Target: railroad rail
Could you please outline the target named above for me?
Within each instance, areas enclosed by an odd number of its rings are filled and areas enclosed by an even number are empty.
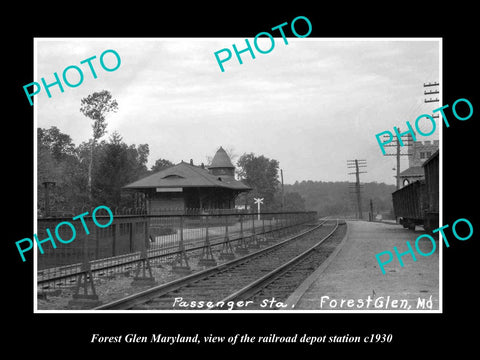
[[[248,255],[185,277],[97,307],[95,310],[181,310],[216,309],[221,310],[234,308],[230,304],[236,301],[242,304],[256,296],[260,296],[270,288],[282,288],[277,284],[289,274],[295,274],[295,280],[289,283],[297,285],[289,292],[282,289],[285,299],[298,286],[300,279],[305,277],[315,270],[317,263],[328,257],[329,252],[333,251],[343,236],[337,235],[340,240],[330,242],[327,250],[318,251],[323,246],[338,233],[339,221],[323,219],[320,223],[301,233]],[[179,299],[189,306],[175,306],[176,303],[180,303]],[[257,306],[250,306],[242,309],[249,310]],[[250,300],[248,304],[253,305],[256,301]],[[297,269],[310,270],[301,272]]]
[[[37,273],[37,287],[44,290],[57,287],[62,285],[67,286],[77,281],[78,276],[85,272],[82,268],[82,263],[76,263],[74,264],[40,270]],[[142,259],[140,250],[136,252],[89,261],[91,272],[94,277],[107,277],[120,269],[124,271],[132,270]],[[202,237],[194,240],[188,240],[184,241],[184,249],[179,251],[179,244],[146,250],[149,259],[152,263],[166,261],[175,257],[184,250],[187,253],[192,252],[199,251],[205,248]],[[229,241],[233,244],[255,235],[259,237],[274,236],[277,232],[293,231],[297,228],[305,225],[300,223],[284,227],[265,229],[256,234],[245,230],[241,233],[233,233]],[[211,236],[210,246],[214,248],[223,246],[224,242],[223,236],[217,235]]]
[[[232,302],[237,304],[243,301],[253,301],[249,309],[261,309],[263,300],[270,299],[276,299],[277,303],[284,301],[293,293],[300,283],[324,262],[335,249],[343,238],[344,232],[336,233],[340,224],[346,224],[337,219],[334,227],[332,231],[311,247],[284,264],[273,270],[249,285],[225,298],[220,301],[225,303]]]

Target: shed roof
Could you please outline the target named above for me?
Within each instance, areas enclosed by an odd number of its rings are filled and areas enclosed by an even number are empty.
[[[421,165],[424,167],[431,161],[432,161],[437,158],[439,157],[439,150],[437,150]]]
[[[200,167],[183,162],[162,170],[127,185],[122,188],[127,189],[165,188],[180,187],[218,187],[244,191],[250,190],[251,188],[229,176],[217,176],[210,174],[207,170]]]
[[[401,172],[400,175],[401,177],[414,176],[424,176],[424,170],[422,166],[412,166]]]

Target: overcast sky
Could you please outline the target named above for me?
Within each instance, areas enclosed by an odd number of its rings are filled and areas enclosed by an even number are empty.
[[[163,39],[95,39],[63,38],[58,39],[37,39],[35,82],[43,78],[49,83],[54,81],[53,73],[57,72],[60,77],[65,67],[75,64],[84,70],[84,82],[74,89],[64,85],[65,90],[62,94],[57,86],[51,88],[52,97],[48,98],[44,90],[35,97],[38,127],[56,126],[63,132],[69,134],[76,145],[91,138],[91,121],[79,111],[81,99],[96,91],[109,90],[119,105],[119,112],[108,115],[107,139],[116,129],[128,145],[148,143],[150,150],[149,167],[160,157],[176,163],[192,159],[196,165],[207,161],[221,145],[239,155],[250,152],[278,160],[283,171],[286,184],[304,180],[325,181],[354,181],[353,175],[347,175],[346,159],[367,159],[368,173],[361,176],[363,182],[375,181],[395,184],[395,157],[383,157],[374,135],[397,125],[404,131],[407,119],[413,124],[416,117],[440,106],[438,103],[424,104],[423,82],[440,81],[440,44],[438,39],[352,39],[288,38],[288,45],[276,37],[275,48],[268,54],[260,54],[255,50],[256,59],[252,59],[248,52],[241,54],[245,64],[240,65],[234,55],[230,61],[224,63],[225,72],[221,72],[213,52],[236,45],[239,50],[245,47],[245,38]],[[99,63],[100,54],[108,48],[117,51],[121,58],[121,66],[114,72],[104,72]],[[97,55],[93,62],[98,78],[93,79],[87,64],[81,65],[80,61]],[[108,67],[116,64],[111,53],[104,57]],[[437,126],[437,132],[426,140],[438,139],[441,126]],[[75,82],[75,71],[69,71],[70,81]],[[406,157],[402,157],[402,170],[407,168]],[[260,43],[261,49],[268,49],[269,43]]]

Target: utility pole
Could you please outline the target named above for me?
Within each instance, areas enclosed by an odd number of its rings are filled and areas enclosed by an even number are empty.
[[[435,89],[433,88],[429,90],[424,90],[424,95],[426,96],[428,95],[439,94],[439,89],[437,88]],[[424,83],[423,86],[425,88],[435,87],[439,86],[439,83],[437,82],[433,82],[429,83]],[[439,102],[439,98],[438,97],[434,99],[432,98],[426,99],[425,97],[424,102],[424,103],[428,103]],[[432,116],[434,119],[438,119],[439,118],[439,114],[434,114],[436,115],[432,115]]]
[[[401,188],[400,177],[400,162],[401,156],[412,156],[414,151],[410,151],[410,146],[414,146],[414,142],[412,136],[409,134],[401,137],[401,139],[395,138],[390,145],[386,145],[385,147],[395,147],[396,149],[395,153],[391,154],[385,154],[385,156],[396,156],[396,186],[397,190]],[[432,82],[428,83],[424,83],[423,87],[428,89],[424,90],[424,96],[430,95],[439,94],[439,90],[432,87],[440,86],[438,82]],[[403,145],[408,145],[409,149],[407,153],[401,153],[401,147],[400,140]],[[429,99],[425,98],[424,103],[440,102],[438,98],[430,98]],[[439,118],[439,114],[431,115],[435,119]],[[400,129],[398,133],[401,133]]]
[[[366,171],[362,172],[361,173],[360,168],[365,168],[367,167],[366,160],[360,160],[357,159],[353,160],[347,160],[347,168],[351,169],[355,169],[355,172],[351,173],[349,173],[349,175],[354,174],[356,175],[356,182],[354,186],[354,193],[356,194],[357,204],[357,216],[359,219],[363,219],[361,200],[361,187],[359,174],[364,173],[366,173]]]
[[[424,90],[424,94],[425,96],[430,95],[439,94],[439,89],[437,88],[433,88],[431,87],[435,87],[439,86],[439,83],[437,82],[433,82],[429,83],[424,83],[423,86],[425,88],[430,88],[432,89],[426,90]],[[439,98],[438,97],[434,99],[432,98],[426,99],[425,97],[424,102],[424,103],[428,103],[439,102]],[[438,119],[439,118],[439,114],[434,114],[436,115],[432,115],[432,116],[434,119]]]
[[[390,145],[384,145],[384,147],[395,147],[396,149],[395,153],[387,153],[383,156],[396,156],[396,187],[397,191],[401,187],[400,180],[400,173],[401,163],[400,165],[401,156],[411,156],[410,152],[401,154],[401,145],[399,140],[396,136]],[[409,147],[413,145],[413,140],[410,135],[401,135],[401,141],[403,145],[408,145]],[[399,129],[399,133],[401,133]]]
[[[370,200],[370,208],[369,217],[369,221],[374,221],[373,208],[373,202],[371,198]]]
[[[439,94],[439,90],[437,89],[432,89],[430,90],[424,90],[424,95],[428,95]],[[434,87],[439,86],[439,83],[437,82],[432,82],[430,83],[424,83],[423,86],[425,88],[430,87]],[[424,99],[424,103],[439,102],[439,100],[438,98],[434,99],[430,98],[431,99]]]
[[[410,151],[410,146],[414,146],[414,141],[410,134],[406,135],[403,135],[400,140],[396,136],[393,140],[390,145],[384,145],[384,147],[395,147],[396,149],[395,153],[387,154],[383,156],[395,156],[397,165],[396,166],[396,187],[397,191],[401,187],[400,180],[400,162],[401,156],[412,156],[414,152]],[[438,88],[433,88],[439,86],[439,82],[431,82],[429,83],[424,83],[423,86],[425,88],[424,93],[425,96],[430,95],[434,95],[439,94]],[[405,154],[404,152],[402,155],[400,142],[401,141],[403,145],[407,145],[409,147],[409,151]],[[425,98],[423,103],[428,103],[439,102],[438,98],[430,98],[429,99]],[[439,114],[431,115],[435,119],[439,118]],[[390,139],[384,136],[384,140],[390,140]],[[400,128],[397,132],[401,133]]]
[[[283,169],[280,169],[281,179],[281,206],[282,212],[284,209],[284,184],[283,173]]]

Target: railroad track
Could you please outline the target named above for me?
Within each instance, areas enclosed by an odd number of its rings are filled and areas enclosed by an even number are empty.
[[[273,270],[256,281],[226,298],[221,301],[226,302],[233,302],[236,304],[248,301],[252,302],[249,306],[249,310],[268,309],[287,309],[285,301],[311,273],[312,273],[333,253],[344,237],[346,233],[346,225],[338,229],[339,225],[338,220],[335,228],[326,236],[313,246],[283,265]],[[232,309],[240,309],[237,305]],[[345,221],[340,224],[345,225]]]
[[[277,302],[287,298],[290,294],[336,247],[343,237],[339,229],[345,229],[345,226],[339,226],[338,220],[329,220],[325,219],[319,224],[299,234],[273,245],[243,257],[162,285],[154,287],[137,294],[97,307],[96,310],[204,310],[213,309],[222,310],[243,309],[248,310],[261,308],[265,301],[259,302],[259,298],[274,298]],[[274,303],[270,302],[270,309],[279,307],[271,307]]]
[[[82,263],[78,263],[47,269],[37,271],[37,286],[43,290],[70,285],[76,282],[79,275],[83,274]],[[113,274],[119,269],[123,271],[132,270],[141,260],[141,252],[138,251],[133,253],[125,254],[107,258],[90,261],[91,271],[95,278],[107,277]],[[180,252],[178,244],[167,247],[157,248],[146,250],[150,261],[174,259]],[[185,252],[194,252],[204,249],[203,239],[194,239],[196,240],[184,241]],[[304,224],[297,224],[289,227],[273,229],[258,233],[257,236],[264,237],[276,231],[282,231],[287,229],[305,226]],[[245,238],[249,238],[252,234],[245,230],[243,236],[238,233],[231,234],[230,241],[232,244]],[[217,236],[213,235],[210,239],[210,244],[212,248],[222,246],[224,242],[223,236]]]

